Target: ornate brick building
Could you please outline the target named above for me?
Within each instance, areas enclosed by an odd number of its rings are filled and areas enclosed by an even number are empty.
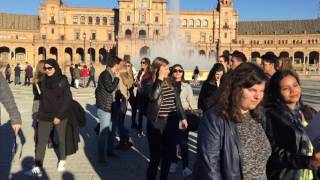
[[[151,46],[164,39],[171,33],[174,13],[167,10],[167,0],[118,0],[119,9],[103,8],[89,8],[71,7],[63,4],[62,0],[46,0],[39,8],[39,16],[8,14],[0,13],[0,64],[10,63],[14,64],[18,62],[23,63],[27,61],[32,64],[36,64],[39,60],[51,57],[56,58],[65,69],[72,63],[86,63],[93,62],[97,64],[108,54],[117,54],[121,57],[128,55],[135,60],[149,53]],[[238,11],[234,10],[232,0],[218,0],[217,8],[211,11],[179,11],[179,37],[185,40],[190,53],[198,53],[206,57],[218,55],[236,50],[243,51],[249,59],[256,60],[263,54],[270,51],[279,56],[290,57],[297,66],[307,65],[308,66],[319,67],[320,35],[320,20],[315,19],[309,20],[275,21],[239,21]]]

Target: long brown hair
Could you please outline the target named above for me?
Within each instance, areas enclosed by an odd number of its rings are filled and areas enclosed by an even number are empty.
[[[36,84],[42,81],[44,77],[46,72],[44,70],[45,60],[40,60],[42,61],[39,61],[35,69],[33,80],[33,84]]]
[[[160,57],[156,57],[152,63],[151,68],[151,73],[153,82],[155,82],[156,78],[157,80],[159,76],[159,71],[161,66],[168,65],[169,65],[169,61],[167,59]],[[165,79],[164,78],[165,83],[170,87],[173,87],[173,84],[170,78],[169,77]]]
[[[267,77],[261,68],[255,64],[251,63],[243,63],[237,67],[232,73],[227,75],[226,80],[222,83],[221,87],[218,91],[217,100],[217,111],[218,115],[222,117],[225,120],[230,120],[236,123],[242,122],[242,114],[240,108],[241,99],[243,94],[243,88],[249,88],[257,84],[260,84],[267,81]],[[261,120],[260,112],[261,108],[260,107],[262,103],[261,103],[253,110],[249,111],[253,119],[257,121]]]
[[[133,83],[133,73],[129,73],[131,72],[127,70],[127,67],[128,63],[126,61],[122,60],[121,61],[119,65],[120,65],[120,77],[126,87],[127,86],[129,88],[133,85],[134,81]]]

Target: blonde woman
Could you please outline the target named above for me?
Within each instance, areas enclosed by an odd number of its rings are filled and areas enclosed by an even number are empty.
[[[119,89],[121,94],[118,97],[118,99],[116,95],[116,100],[118,101],[119,109],[120,110],[118,115],[117,116],[117,127],[119,131],[120,137],[120,142],[118,146],[116,147],[117,149],[126,150],[130,148],[133,144],[133,140],[129,137],[129,133],[127,129],[125,128],[124,123],[126,115],[127,108],[129,97],[130,99],[130,89],[133,85],[134,81],[133,80],[133,76],[131,68],[132,68],[132,65],[122,60],[120,63],[120,71],[119,69],[120,76],[120,80],[118,86]]]

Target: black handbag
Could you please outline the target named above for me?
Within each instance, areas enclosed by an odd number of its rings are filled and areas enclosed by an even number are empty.
[[[190,131],[197,131],[198,129],[198,127],[203,115],[203,113],[201,109],[195,109],[193,110],[188,110],[185,112],[187,119],[188,125],[187,130]]]

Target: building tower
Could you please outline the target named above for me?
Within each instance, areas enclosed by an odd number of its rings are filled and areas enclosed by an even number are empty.
[[[238,14],[233,8],[233,1],[231,0],[218,0],[218,3],[217,10],[219,13],[219,27],[218,25],[219,31],[219,43],[220,49],[228,50],[232,50],[232,44],[236,42],[236,38],[238,19]],[[220,54],[222,53],[220,50]]]

